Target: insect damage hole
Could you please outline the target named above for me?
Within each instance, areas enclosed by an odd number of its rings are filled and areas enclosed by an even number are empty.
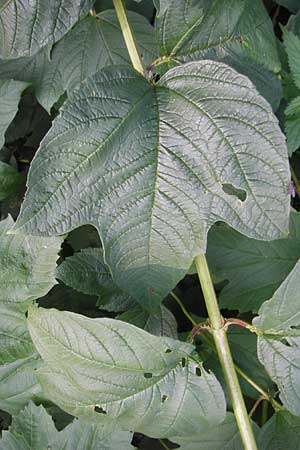
[[[173,351],[169,348],[168,347],[165,351],[165,353],[170,353]]]
[[[161,400],[163,404],[168,398],[168,396],[164,394],[164,396],[163,394]]]
[[[107,414],[107,412],[101,407],[95,406],[94,409],[95,412],[102,414]]]
[[[243,202],[246,200],[247,196],[247,192],[243,189],[238,188],[234,186],[230,183],[223,183],[222,186],[223,191],[227,194],[232,196],[236,196],[239,200]]]
[[[147,379],[153,378],[151,377],[153,376],[152,373],[146,372],[145,374],[144,372],[144,377]]]
[[[196,375],[200,377],[201,375],[201,370],[198,366],[195,371]]]
[[[186,365],[186,358],[182,358],[182,360],[181,362],[183,369]]]

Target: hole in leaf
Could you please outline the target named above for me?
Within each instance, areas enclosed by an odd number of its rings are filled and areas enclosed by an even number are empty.
[[[147,379],[152,378],[152,373],[146,372],[145,374],[144,372],[144,377]]]
[[[171,349],[167,348],[165,351],[165,353],[170,353],[173,351]]]
[[[231,184],[229,183],[224,183],[223,185],[222,183],[222,188],[225,193],[229,195],[236,196],[239,200],[243,202],[245,201],[247,197],[247,193],[245,190],[237,188]]]
[[[201,369],[198,367],[197,366],[195,373],[196,371],[196,375],[200,377],[201,375]]]
[[[25,317],[28,318],[28,311],[25,312]]]
[[[182,367],[184,368],[186,365],[186,359],[184,358],[183,357],[181,363],[182,361]]]
[[[162,395],[162,399],[161,400],[163,404],[168,398],[168,396],[166,395]]]
[[[94,411],[101,414],[107,414],[107,412],[101,407],[95,406]]]

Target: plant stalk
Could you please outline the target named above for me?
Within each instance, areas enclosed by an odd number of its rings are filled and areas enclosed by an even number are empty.
[[[195,258],[195,262],[207,309],[213,335],[218,355],[224,374],[232,402],[233,408],[245,450],[258,450],[253,432],[242,393],[232,357],[228,341],[226,332],[224,328],[224,321],[221,315],[213,285],[210,274],[205,255],[201,254]]]
[[[292,166],[290,164],[290,167],[292,178],[295,188],[296,193],[299,198],[300,198],[300,186],[299,181],[295,172]]]
[[[137,48],[131,28],[127,17],[126,10],[123,3],[123,0],[113,0],[113,2],[115,9],[120,25],[123,35],[127,48],[133,67],[140,73],[144,76],[144,70]]]

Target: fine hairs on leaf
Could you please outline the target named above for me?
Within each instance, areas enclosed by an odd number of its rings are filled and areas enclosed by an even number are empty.
[[[0,450],[142,450],[158,448],[190,450],[300,450],[300,151],[300,3],[295,0],[0,0]]]

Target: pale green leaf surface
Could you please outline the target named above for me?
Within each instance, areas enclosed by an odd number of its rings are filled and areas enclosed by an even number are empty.
[[[177,339],[177,323],[175,318],[171,311],[162,305],[159,311],[155,314],[151,314],[145,310],[139,305],[135,306],[137,307],[132,308],[117,316],[117,319],[125,321],[145,330],[150,333],[157,336],[165,336]]]
[[[22,412],[13,417],[12,425],[8,431],[3,431],[0,441],[0,450],[122,450],[134,450],[130,443],[132,439],[132,433],[124,431],[115,430],[111,425],[103,426],[76,419],[62,431],[58,431],[55,426],[52,418],[46,411],[42,405],[36,406],[31,400]]]
[[[252,321],[262,335],[258,337],[258,357],[279,389],[280,393],[280,398],[286,408],[294,415],[300,415],[300,332],[299,332],[300,320],[300,260],[269,301],[266,301],[261,307],[259,311],[259,316]]]
[[[35,370],[40,366],[40,359],[37,354],[33,354],[25,358],[16,360],[16,361],[0,366],[0,409],[8,412],[11,414],[17,414],[28,402],[31,398],[40,398],[41,394],[41,389],[37,379]]]
[[[36,406],[31,400],[26,408],[13,418],[11,429],[8,431],[3,431],[0,441],[0,450],[64,450],[64,445],[65,435],[57,431],[51,417],[42,406]]]
[[[279,72],[280,64],[277,52],[275,36],[273,30],[272,23],[263,4],[260,0],[227,0],[223,1],[215,0],[160,0],[158,6],[159,10],[156,20],[156,29],[162,55],[167,57],[170,61],[174,60],[183,62],[202,59],[213,59],[222,60],[227,57],[237,61],[241,58],[248,58],[272,71]]]
[[[59,42],[54,46],[50,57],[48,48],[43,49],[36,55],[32,57],[25,57],[14,60],[0,60],[0,78],[12,78],[32,82],[38,101],[48,111],[65,91],[70,92],[85,79],[106,66],[126,63],[130,63],[127,49],[114,11],[104,11],[96,17],[90,16],[82,20]],[[143,16],[130,12],[128,16],[140,48],[140,54],[145,65],[149,64],[157,55],[154,33],[154,29]]]
[[[234,414],[228,412],[224,422],[215,427],[210,427],[202,433],[197,435],[177,438],[175,442],[180,445],[180,450],[244,450],[244,448],[237,425],[235,419]],[[252,425],[254,428],[257,435],[258,435],[258,427],[253,423]]]
[[[5,132],[11,122],[15,116],[18,110],[18,106],[22,93],[28,85],[28,83],[18,81],[10,80],[0,80],[0,106],[1,104],[0,113],[0,150],[3,146],[5,141]]]
[[[0,201],[2,201],[8,197],[13,194],[23,181],[23,177],[10,165],[0,161]]]
[[[114,430],[110,425],[104,426],[101,424],[96,424],[83,420],[77,420],[75,419],[73,423],[68,426],[64,431],[66,438],[66,442],[65,447],[61,450],[132,450],[136,447],[131,446],[132,433],[125,431]]]
[[[56,2],[45,0],[1,0],[0,5],[0,19],[1,23],[0,34],[0,57],[5,58],[16,58],[22,56],[29,56],[37,53],[39,49],[47,45],[51,45],[63,37],[74,24],[78,21],[80,17],[86,15],[93,4],[93,0],[63,0]]]
[[[260,450],[300,450],[300,418],[293,416],[287,412],[278,412],[271,417],[271,418],[262,429],[258,441],[258,446]]]
[[[29,311],[28,325],[32,339],[45,364],[37,373],[45,394],[64,410],[76,416],[87,416],[91,419],[105,422],[115,420],[121,428],[138,431],[153,437],[164,437],[190,433],[196,430],[204,429],[210,424],[220,423],[224,418],[226,406],[222,390],[215,377],[199,367],[189,356],[193,349],[192,345],[164,337],[157,337],[127,323],[111,319],[90,319],[77,314],[31,307]]]
[[[56,284],[55,275],[56,263],[63,237],[49,238],[38,238],[26,235],[15,235],[7,234],[14,225],[14,220],[10,217],[0,222],[0,285],[1,289],[0,296],[0,304],[7,307],[12,308],[19,309],[25,312],[29,303],[33,300],[43,296]]]
[[[243,312],[250,311],[257,312],[262,303],[272,297],[275,291],[290,272],[300,257],[300,214],[293,210],[290,216],[289,234],[287,238],[266,242],[250,239],[242,235],[225,225],[218,225],[213,227],[208,236],[208,246],[207,257],[210,268],[216,280],[228,280],[228,284],[222,289],[219,297],[221,307]]]
[[[269,105],[257,92],[249,80],[223,64],[210,61],[203,61],[187,64],[171,70],[154,87],[132,69],[124,67],[104,69],[75,91],[44,140],[30,170],[27,193],[15,231],[41,235],[53,235],[62,234],[88,222],[98,228],[104,247],[106,263],[110,266],[114,281],[123,289],[148,308],[153,310],[186,273],[196,255],[205,250],[207,231],[214,222],[221,219],[249,237],[270,240],[286,234],[288,225],[290,176],[285,141]],[[246,200],[242,202],[237,196],[225,193],[228,184],[245,192]]]

